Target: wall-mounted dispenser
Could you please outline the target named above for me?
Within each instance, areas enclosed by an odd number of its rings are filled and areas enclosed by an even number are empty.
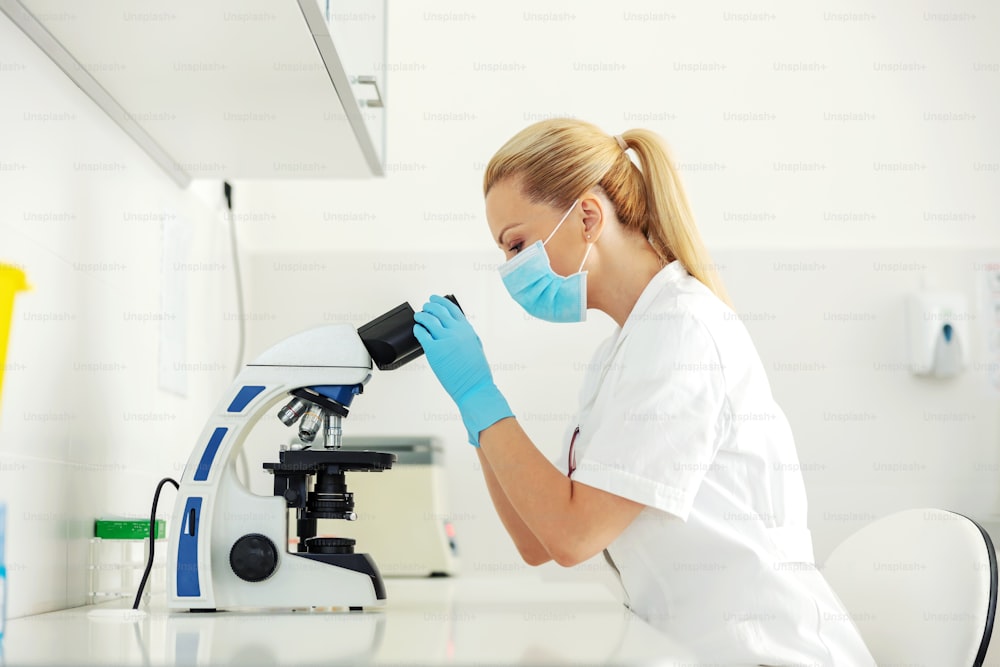
[[[926,290],[909,295],[907,302],[907,319],[910,369],[915,375],[942,378],[955,377],[968,365],[968,321],[974,317],[969,311],[967,298],[961,292],[933,290]]]

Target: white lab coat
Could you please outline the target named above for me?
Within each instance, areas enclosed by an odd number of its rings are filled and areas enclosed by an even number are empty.
[[[691,649],[707,664],[852,666],[875,665],[852,620],[813,563],[812,540],[806,525],[806,493],[788,421],[773,399],[764,368],[744,326],[733,311],[675,261],[661,270],[643,291],[627,321],[597,351],[582,386],[580,411],[569,433],[558,465],[574,480],[644,504],[646,508],[606,550],[621,577],[627,604],[635,613]]]

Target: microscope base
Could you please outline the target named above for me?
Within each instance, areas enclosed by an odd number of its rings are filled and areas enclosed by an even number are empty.
[[[366,553],[340,554],[304,553],[300,552],[291,555],[309,559],[361,573],[366,574],[371,578],[377,600],[386,600],[386,593],[383,580],[378,569],[370,555]]]

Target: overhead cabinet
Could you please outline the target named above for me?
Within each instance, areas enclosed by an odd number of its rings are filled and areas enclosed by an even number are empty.
[[[289,178],[357,178],[383,175],[385,156],[385,0],[174,0],[164,3],[111,0],[72,3],[65,0],[0,0],[0,8],[21,28],[182,186],[194,178],[284,179]]]

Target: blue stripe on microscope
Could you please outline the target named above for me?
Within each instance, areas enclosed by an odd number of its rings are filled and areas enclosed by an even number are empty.
[[[202,501],[202,497],[189,497],[185,507],[183,520],[178,532],[178,550],[176,575],[177,597],[200,597],[200,586],[198,566],[198,535],[200,531],[200,522]],[[193,511],[193,522],[191,519]]]
[[[214,458],[221,443],[228,430],[225,426],[216,428],[204,450],[201,458],[193,477],[194,481],[204,481],[208,478]]]
[[[232,401],[227,410],[229,413],[239,413],[258,395],[267,387],[259,386],[247,385],[249,386],[243,386]]]

